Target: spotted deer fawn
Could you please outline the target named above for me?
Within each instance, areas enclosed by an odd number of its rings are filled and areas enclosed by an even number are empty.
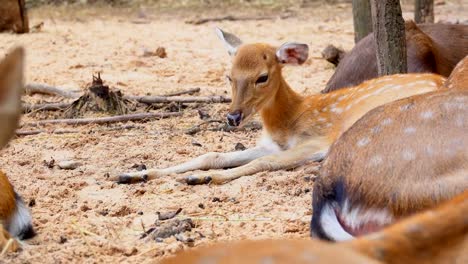
[[[313,215],[311,225],[311,232],[313,236],[336,241],[345,240],[377,230],[397,220],[447,200],[468,189],[468,56],[453,71],[446,83],[447,89],[406,98],[371,110],[359,120],[338,139],[330,149],[327,157],[322,164],[320,175],[314,184],[313,193]]]
[[[162,175],[199,170],[230,168],[226,170],[202,173],[188,176],[184,180],[189,184],[199,184],[211,182],[219,184],[259,172],[293,168],[311,161],[320,161],[326,154],[330,145],[357,120],[368,111],[383,104],[402,98],[436,90],[443,86],[445,79],[439,75],[428,74],[388,76],[368,81],[357,86],[327,94],[318,94],[305,97],[298,94],[288,85],[282,75],[282,66],[289,65],[303,64],[308,56],[308,45],[299,43],[286,43],[278,48],[263,43],[253,44],[244,44],[235,36],[217,28],[216,32],[227,48],[229,53],[233,58],[233,66],[228,78],[232,87],[232,101],[227,118],[230,125],[243,126],[259,111],[264,125],[263,137],[258,146],[247,150],[228,153],[208,153],[182,164],[164,169],[154,169],[122,174],[113,179],[123,183],[150,180]]]
[[[378,232],[349,241],[337,243],[329,243],[317,240],[282,240],[248,241],[224,243],[188,251],[162,261],[163,264],[220,263],[218,264],[241,263],[249,264],[258,263],[355,263],[363,264],[378,263],[396,264],[397,263],[428,263],[435,264],[468,263],[468,191],[439,206],[403,220]]]
[[[20,99],[22,91],[23,63],[24,52],[21,48],[17,48],[10,53],[0,64],[0,122],[1,126],[0,133],[0,148],[6,145],[15,131],[21,112],[21,106]],[[32,237],[35,233],[33,229],[29,210],[21,198],[13,189],[13,187],[4,173],[0,171],[0,252],[6,245],[11,250],[15,250],[20,246],[12,237],[20,239],[26,239]]]

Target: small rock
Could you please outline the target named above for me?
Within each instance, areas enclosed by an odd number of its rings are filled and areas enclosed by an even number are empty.
[[[193,146],[202,147],[202,144],[194,140],[193,139],[191,143]]]
[[[168,220],[173,218],[179,214],[182,210],[182,208],[178,208],[176,211],[163,213],[157,212],[156,213],[158,216],[158,220],[164,221],[162,220]]]
[[[217,197],[214,197],[212,200],[212,202],[221,202],[221,199]]]
[[[166,51],[164,47],[158,47],[155,52],[155,56],[158,56],[160,58],[166,58],[167,56],[167,55]]]
[[[58,243],[61,244],[63,244],[67,242],[69,240],[65,237],[64,236],[60,236]]]
[[[200,203],[198,205],[199,208],[204,209],[205,209],[205,208],[204,204]]]
[[[235,148],[236,151],[242,151],[246,149],[246,147],[241,143],[236,143]]]
[[[60,169],[69,170],[73,170],[77,168],[82,165],[80,162],[74,161],[62,161],[57,164],[57,165]]]
[[[84,212],[91,210],[91,209],[88,205],[84,204],[80,207],[80,209],[83,213]]]
[[[210,115],[205,111],[201,109],[198,109],[198,114],[200,119],[202,120],[206,120],[210,118]]]
[[[144,164],[135,164],[130,168],[135,169],[138,171],[142,171],[147,169],[147,166]]]

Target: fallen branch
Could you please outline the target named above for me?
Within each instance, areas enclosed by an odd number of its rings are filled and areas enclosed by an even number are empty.
[[[52,111],[63,110],[69,107],[70,105],[70,103],[45,103],[43,104],[37,104],[33,105],[29,104],[24,104],[23,107],[23,113],[26,113],[34,111],[42,111],[40,110],[47,111]]]
[[[177,96],[168,97],[164,96],[124,96],[123,99],[133,100],[137,101],[141,103],[151,104],[156,103],[173,103],[171,102],[180,103],[227,103],[231,102],[231,98],[222,96],[205,96],[207,97],[199,96],[193,96],[189,97]]]
[[[64,134],[85,133],[90,133],[103,132],[119,130],[132,129],[137,127],[134,125],[124,125],[122,126],[106,128],[94,129],[87,131],[79,130],[59,129],[49,130],[51,131],[45,130],[17,130],[16,133],[17,136],[27,136],[40,134],[44,133],[49,134]]]
[[[72,119],[62,119],[46,120],[38,121],[33,123],[25,124],[27,125],[38,126],[48,124],[63,124],[74,125],[97,124],[101,124],[121,122],[134,121],[147,119],[160,118],[166,118],[170,117],[181,116],[182,114],[180,111],[175,113],[141,113],[135,114],[123,115],[108,117],[94,118]]]
[[[210,22],[231,21],[247,21],[252,20],[256,21],[263,20],[271,20],[279,18],[280,19],[286,19],[294,16],[294,14],[292,13],[288,13],[278,16],[235,16],[229,15],[220,17],[206,18],[191,20],[185,21],[186,24],[200,25],[203,24]]]
[[[196,88],[195,88],[183,91],[171,93],[164,95],[166,97],[178,96],[186,94],[192,95],[192,94],[200,92],[200,88],[198,87]]]
[[[220,120],[208,120],[200,123],[188,129],[187,129],[185,133],[189,135],[194,135],[202,131],[219,131],[230,132],[234,131],[253,130],[258,130],[262,129],[262,124],[254,121],[249,123],[242,127],[237,127],[228,125],[226,121]],[[205,125],[211,124],[212,123],[219,123],[221,124],[216,127],[212,128],[207,128],[203,129],[202,127]]]
[[[36,93],[53,95],[74,99],[79,98],[81,94],[77,92],[69,91],[56,87],[44,84],[30,83],[32,84],[28,84],[25,86],[25,90],[27,94],[34,94]]]

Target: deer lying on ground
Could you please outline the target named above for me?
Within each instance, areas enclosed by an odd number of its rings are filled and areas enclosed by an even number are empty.
[[[15,131],[21,112],[21,104],[20,99],[23,87],[22,84],[24,52],[20,47],[9,54],[0,65],[0,148],[6,145]],[[6,245],[13,251],[19,248],[19,244],[12,238],[25,239],[32,237],[35,233],[32,226],[31,217],[29,211],[21,198],[13,189],[13,187],[4,173],[0,171],[0,252]]]
[[[401,218],[428,208],[453,197],[468,189],[468,56],[453,71],[446,84],[450,88],[407,98],[381,106],[370,111],[359,120],[334,143],[322,165],[319,176],[314,184],[313,193],[313,215],[311,223],[312,236],[338,241],[345,240],[377,230]]]
[[[176,256],[163,260],[162,264],[220,263],[218,264],[241,263],[249,264],[264,263],[356,263],[362,264],[373,263],[429,263],[433,264],[468,263],[468,192],[465,193],[436,208],[413,216],[383,230],[351,241],[331,244],[323,241],[313,240],[282,240],[248,241],[229,243],[223,243],[211,246],[183,252]]]
[[[227,153],[208,153],[185,163],[164,169],[153,169],[120,175],[113,179],[121,183],[129,183],[154,179],[159,176],[175,173],[182,173],[190,171],[228,168],[232,169],[192,175],[185,178],[187,184],[222,183],[259,172],[293,168],[311,161],[320,161],[326,154],[330,145],[359,118],[373,108],[398,99],[435,90],[443,86],[445,79],[438,75],[428,74],[388,76],[368,81],[355,87],[326,94],[318,94],[305,97],[298,94],[288,85],[282,75],[282,67],[286,65],[303,64],[308,56],[308,45],[299,43],[287,43],[278,48],[263,43],[242,45],[240,40],[235,36],[217,29],[218,36],[222,39],[233,59],[233,66],[229,78],[232,88],[232,101],[227,118],[231,125],[242,126],[258,112],[262,118],[264,129],[263,138],[258,146],[242,151]]]
[[[459,62],[447,80],[445,86],[450,89],[468,89],[468,54],[464,59]]]
[[[412,20],[405,23],[406,33],[407,57],[408,72],[413,73],[436,73],[447,77],[458,62],[468,54],[468,25],[440,24],[421,24],[417,26]],[[353,49],[344,56],[326,86],[322,93],[327,93],[339,89],[356,85],[378,76],[377,70],[376,53],[375,43],[373,34],[369,34],[368,36],[359,41]]]

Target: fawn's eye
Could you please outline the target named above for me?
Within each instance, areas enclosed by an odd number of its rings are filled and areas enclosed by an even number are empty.
[[[228,75],[226,75],[226,79],[230,82],[232,82],[232,80],[230,76]]]
[[[260,78],[259,76],[255,83],[257,84],[261,84],[267,82],[268,80],[268,74],[263,74],[265,75],[261,75]]]

